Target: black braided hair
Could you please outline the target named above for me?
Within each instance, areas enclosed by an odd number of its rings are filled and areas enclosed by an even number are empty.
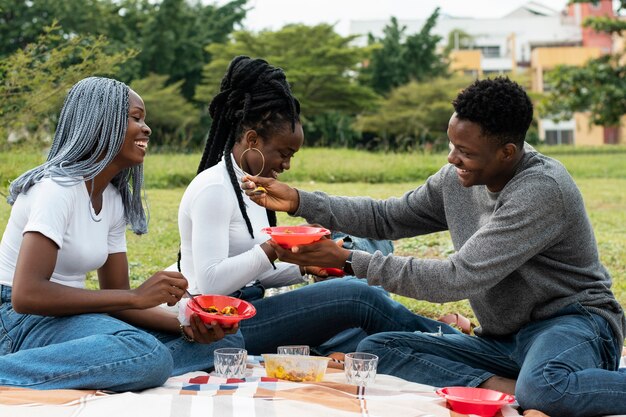
[[[283,69],[272,66],[264,59],[252,59],[246,56],[238,56],[232,60],[221,82],[220,91],[209,104],[209,113],[213,121],[207,138],[206,145],[197,172],[197,174],[217,164],[222,157],[230,154],[235,143],[247,129],[254,129],[262,138],[270,138],[278,131],[290,125],[291,131],[295,131],[295,124],[299,122],[300,104],[292,94]],[[231,158],[224,158],[230,179],[238,199],[239,207],[247,226],[250,236],[254,239],[254,232],[243,201],[243,193],[236,177]],[[276,213],[267,209],[268,221],[271,226],[276,226]]]
[[[501,146],[509,142],[515,143],[519,147],[523,146],[526,133],[532,121],[533,113],[533,105],[525,90],[518,84],[507,77],[496,77],[492,79],[478,80],[462,91],[453,102],[454,107],[458,118],[468,120],[481,126],[482,131],[494,138]]]

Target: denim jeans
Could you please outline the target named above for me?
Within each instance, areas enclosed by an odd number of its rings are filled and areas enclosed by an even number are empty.
[[[162,385],[168,377],[191,371],[207,369],[213,366],[213,350],[222,347],[243,347],[243,339],[240,333],[228,336],[220,341],[209,345],[186,342],[177,334],[141,330],[106,314],[85,314],[61,317],[43,316],[16,313],[11,306],[11,287],[0,285],[0,385],[44,389],[102,389],[116,391],[134,391]]]
[[[537,409],[549,415],[560,416],[589,416],[613,414],[626,414],[626,369],[618,369],[623,341],[616,339],[607,321],[600,316],[589,312],[582,305],[571,305],[552,318],[529,323],[516,334],[502,338],[477,337],[460,334],[437,336],[414,333],[391,332],[368,337],[359,344],[358,350],[379,355],[378,372],[398,376],[415,382],[438,386],[466,386],[475,387],[494,375],[516,379],[516,399],[523,409]]]
[[[252,302],[258,312],[255,316],[239,323],[243,334],[248,352],[252,354],[273,353],[279,345],[302,344],[316,347],[342,331],[353,328],[360,328],[369,335],[380,332],[393,331],[415,331],[436,332],[440,326],[445,333],[458,333],[456,330],[440,322],[417,315],[389,297],[380,289],[368,286],[355,280],[334,279],[313,284],[284,293]]]
[[[340,332],[322,344],[311,349],[316,354],[320,356],[326,356],[331,353],[336,352],[342,352],[344,353],[355,352],[359,343],[369,335],[361,328],[352,328]],[[342,278],[337,278],[340,280],[348,280],[368,286],[366,279],[360,279],[353,276],[347,276]],[[369,288],[379,291],[386,297],[389,297],[388,292],[381,287],[377,286],[370,286]]]
[[[341,332],[319,346],[312,349],[314,353],[321,356],[325,356],[334,352],[342,352],[346,353],[356,351],[358,345],[368,334],[360,328],[353,328]],[[379,251],[384,255],[392,254],[394,249],[393,243],[389,240],[379,240],[355,237],[338,231],[331,232],[331,239],[335,240],[344,239],[342,247],[352,250],[360,250],[372,253]],[[367,285],[367,279],[360,279],[353,276],[347,276],[339,279],[352,279]],[[389,294],[381,287],[376,286],[371,288],[377,288],[385,294]]]

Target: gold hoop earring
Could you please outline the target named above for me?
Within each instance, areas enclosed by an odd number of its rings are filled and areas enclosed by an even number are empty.
[[[239,165],[242,170],[246,175],[250,175],[251,174],[245,172],[243,168],[242,160],[245,153],[251,150],[255,150],[256,151],[261,155],[262,161],[262,165],[261,169],[258,174],[252,176],[259,176],[262,172],[263,174],[265,163],[264,154],[258,148],[250,147],[246,149],[241,153],[239,161]]]

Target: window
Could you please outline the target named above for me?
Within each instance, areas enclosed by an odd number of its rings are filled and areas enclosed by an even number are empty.
[[[574,144],[574,134],[573,130],[545,130],[545,143],[549,145],[570,145]]]
[[[602,8],[601,1],[598,1],[598,2],[594,4],[593,2],[589,3],[590,9],[593,10],[600,10]]]
[[[619,126],[607,127],[605,125],[604,130],[604,143],[607,144],[618,144],[619,142],[620,130]]]
[[[542,91],[546,93],[549,92],[553,91],[554,88],[553,87],[551,83],[547,81],[547,79],[546,74],[550,71],[543,71],[542,77],[543,79],[543,89]]]
[[[477,47],[481,52],[483,57],[488,58],[493,58],[500,57],[500,46],[479,46]]]

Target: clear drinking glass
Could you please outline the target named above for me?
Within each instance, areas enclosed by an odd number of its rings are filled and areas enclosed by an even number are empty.
[[[374,383],[376,374],[378,359],[376,355],[367,353],[356,352],[352,353],[347,353],[345,356],[344,371],[348,383],[353,385],[364,386]]]
[[[242,378],[245,376],[247,357],[247,350],[240,348],[223,348],[214,350],[214,362],[215,374],[220,377],[229,378]]]
[[[289,345],[285,346],[280,346],[276,349],[278,354],[291,355],[303,355],[307,356],[310,355],[310,349],[308,345]]]

